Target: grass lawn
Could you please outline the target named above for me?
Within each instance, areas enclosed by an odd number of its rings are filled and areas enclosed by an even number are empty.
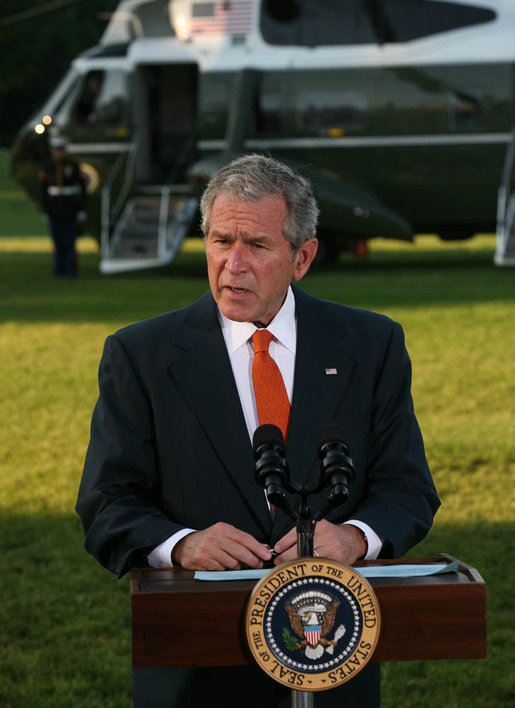
[[[203,259],[196,243],[189,243],[173,264],[159,271],[100,276],[95,242],[86,238],[80,239],[80,277],[75,281],[55,281],[51,276],[51,247],[36,213],[30,212],[0,171],[0,216],[6,204],[17,204],[0,226],[0,433],[0,705],[8,708],[113,707],[130,705],[130,617],[128,577],[118,581],[84,552],[80,523],[73,510],[87,442],[90,417],[97,393],[96,372],[105,336],[124,324],[187,304],[207,289]],[[386,313],[403,323],[414,369],[413,389],[417,414],[424,434],[429,462],[443,503],[429,537],[409,554],[428,557],[445,551],[476,567],[486,580],[488,603],[488,660],[389,663],[383,667],[383,705],[387,707],[498,708],[515,704],[513,602],[515,577],[513,480],[515,469],[515,271],[493,267],[494,238],[482,235],[465,244],[442,244],[432,237],[420,237],[414,246],[373,241],[369,257],[358,261],[344,254],[336,266],[316,266],[301,284],[307,291],[322,297]]]

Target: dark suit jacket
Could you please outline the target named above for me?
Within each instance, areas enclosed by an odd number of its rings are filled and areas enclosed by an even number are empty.
[[[103,565],[120,576],[132,566],[144,564],[148,551],[183,527],[201,529],[219,521],[227,522],[272,545],[292,527],[292,521],[279,510],[272,524],[263,491],[254,480],[255,461],[213,298],[209,292],[191,306],[127,327],[107,339],[99,371],[100,395],[92,417],[91,437],[76,509],[83,522],[87,548]],[[383,556],[399,557],[427,533],[439,504],[425,459],[423,445],[410,394],[411,369],[400,326],[384,316],[314,299],[294,286],[298,327],[294,387],[286,455],[293,483],[311,483],[318,478],[317,434],[320,427],[333,421],[343,427],[357,474],[346,504],[330,513],[329,520],[362,519],[384,539]],[[327,493],[322,493],[310,502],[315,512]],[[326,369],[336,369],[337,374],[326,374]]]

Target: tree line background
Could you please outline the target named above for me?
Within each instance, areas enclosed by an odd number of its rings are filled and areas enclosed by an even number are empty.
[[[78,55],[98,43],[108,23],[108,19],[100,16],[114,11],[120,0],[1,0],[0,12],[0,147],[10,147],[18,131],[50,94],[65,74],[71,61]]]

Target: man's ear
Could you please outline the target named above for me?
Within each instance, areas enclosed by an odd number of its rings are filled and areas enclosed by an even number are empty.
[[[299,281],[307,272],[316,255],[318,248],[318,238],[312,238],[303,242],[299,248],[295,258],[295,268],[293,276],[293,281]]]

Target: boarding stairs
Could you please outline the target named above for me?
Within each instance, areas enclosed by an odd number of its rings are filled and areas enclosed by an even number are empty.
[[[507,151],[503,173],[502,183],[499,189],[498,196],[496,239],[496,249],[494,259],[495,264],[501,266],[515,266],[515,131],[514,131]]]
[[[185,194],[177,193],[177,185],[173,194],[172,187],[165,186],[155,188],[158,192],[153,194],[151,188],[128,199],[122,213],[115,226],[107,246],[103,251],[100,266],[101,272],[105,274],[163,266],[173,261],[181,246],[196,213],[197,200]]]
[[[179,250],[197,214],[198,198],[192,197],[188,185],[175,182],[172,175],[165,185],[135,185],[134,180],[134,151],[120,157],[102,191],[101,238],[101,254],[100,271],[105,274],[118,273],[162,266],[172,262]]]

